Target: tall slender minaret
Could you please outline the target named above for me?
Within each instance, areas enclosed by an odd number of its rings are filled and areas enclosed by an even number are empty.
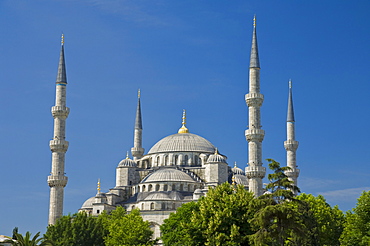
[[[144,148],[142,148],[142,120],[141,113],[140,94],[140,88],[138,91],[138,101],[136,115],[135,123],[134,136],[134,147],[131,148],[131,152],[134,160],[140,159],[143,155],[144,151]]]
[[[298,147],[299,143],[298,141],[295,141],[295,123],[293,106],[292,91],[292,83],[290,79],[289,84],[288,109],[287,112],[287,139],[288,140],[284,141],[284,146],[287,152],[287,166],[290,167],[290,170],[284,172],[288,176],[289,180],[293,181],[293,185],[297,186],[297,179],[299,175],[299,169],[297,169],[296,160],[296,151]]]
[[[256,28],[256,17],[254,17],[254,24],[250,59],[249,78],[249,93],[244,96],[249,110],[249,124],[248,128],[245,132],[245,135],[248,142],[248,167],[246,167],[246,175],[249,180],[249,191],[253,192],[256,197],[260,196],[263,192],[263,187],[262,178],[265,176],[266,170],[262,165],[262,142],[264,138],[264,130],[261,129],[261,121],[260,108],[262,105],[264,98],[260,91],[260,66],[259,61]]]
[[[62,35],[61,47],[58,71],[56,82],[56,100],[55,105],[51,109],[54,120],[54,133],[53,138],[50,142],[50,148],[52,152],[52,166],[50,175],[48,177],[48,184],[50,187],[50,196],[49,215],[48,224],[55,224],[56,220],[63,215],[63,208],[64,188],[67,183],[68,178],[64,175],[65,161],[65,154],[68,148],[68,141],[65,140],[66,123],[66,119],[69,113],[69,109],[66,105],[66,87],[67,83],[64,54],[64,35]]]

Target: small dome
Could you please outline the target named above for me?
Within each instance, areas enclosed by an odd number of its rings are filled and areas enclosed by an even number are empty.
[[[234,179],[236,184],[240,184],[244,186],[248,186],[249,185],[248,178],[245,176],[240,174],[236,174],[235,176],[234,174]]]
[[[166,137],[157,142],[149,151],[148,154],[160,153],[169,152],[192,152],[215,153],[215,147],[206,139],[195,134],[187,133],[177,133],[179,134],[174,134]]]
[[[157,171],[149,175],[140,182],[142,183],[159,182],[163,182],[167,181],[174,182],[182,181],[189,182],[195,182],[189,175],[179,170],[172,168],[162,168]]]
[[[119,164],[118,167],[137,167],[137,166],[136,162],[131,159],[127,156],[125,160],[124,158]]]
[[[236,164],[236,162],[234,166],[232,169],[231,169],[233,173],[233,174],[237,175],[237,174],[241,175],[245,175],[245,173],[242,169],[237,167]]]
[[[144,200],[148,201],[149,200],[171,200],[169,196],[167,194],[159,192],[152,192],[154,193],[150,193]]]
[[[226,163],[226,158],[218,153],[218,150],[216,149],[215,153],[209,156],[208,161],[206,162],[211,163]]]
[[[95,197],[90,197],[92,198],[87,199],[83,204],[81,208],[82,209],[86,209],[93,208],[93,203],[95,203]]]

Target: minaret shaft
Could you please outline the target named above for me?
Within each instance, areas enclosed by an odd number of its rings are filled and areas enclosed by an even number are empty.
[[[293,183],[293,185],[297,186],[297,180],[299,175],[299,171],[301,171],[297,168],[296,161],[296,151],[298,147],[299,143],[299,142],[295,140],[295,123],[293,105],[291,82],[290,80],[289,85],[289,91],[287,117],[287,139],[288,140],[284,141],[284,146],[287,152],[287,166],[290,167],[290,170],[284,172]]]
[[[69,114],[69,109],[66,105],[66,88],[67,84],[64,57],[64,47],[63,45],[64,41],[62,38],[62,44],[58,69],[58,72],[56,84],[56,96],[55,105],[51,109],[54,120],[54,125],[53,138],[50,142],[49,145],[52,152],[52,163],[51,172],[48,178],[48,184],[50,187],[50,192],[49,215],[48,224],[55,224],[56,220],[63,215],[63,209],[64,187],[66,186],[68,178],[65,175],[65,154],[68,148],[69,143],[65,141],[66,125],[66,119]]]
[[[248,142],[248,166],[246,169],[246,174],[249,180],[249,191],[253,192],[255,196],[260,196],[263,192],[263,186],[262,179],[265,175],[266,170],[262,165],[262,143],[264,136],[264,132],[261,128],[261,115],[260,108],[262,105],[264,98],[262,94],[260,94],[260,69],[258,51],[256,31],[256,27],[254,22],[254,28],[253,32],[251,53],[249,73],[249,93],[244,97],[248,106],[249,116],[249,124],[248,128],[245,132],[245,135]]]

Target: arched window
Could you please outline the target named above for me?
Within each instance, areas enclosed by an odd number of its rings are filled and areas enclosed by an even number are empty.
[[[183,190],[184,185],[182,183],[180,186],[180,191],[184,191]]]
[[[174,165],[178,165],[178,155],[175,155],[174,158]]]
[[[132,181],[129,181],[129,185],[132,185]]]
[[[188,191],[191,191],[191,185],[189,183],[188,187]]]
[[[142,192],[146,192],[145,191],[146,188],[144,184],[142,187]]]
[[[175,210],[176,208],[176,206],[174,202],[172,205],[172,210]]]
[[[174,183],[172,186],[172,190],[175,191],[176,189],[176,185]]]
[[[194,158],[194,164],[197,165],[198,165],[198,161],[199,159],[198,155],[195,155]]]
[[[158,184],[156,184],[155,191],[159,191],[160,185]]]
[[[161,204],[161,209],[164,210],[165,210],[165,206],[166,208],[165,204],[166,205],[164,202]]]
[[[141,209],[144,210],[144,203],[141,204]]]
[[[138,192],[141,192],[141,188],[142,187],[138,186]]]
[[[154,203],[151,203],[150,205],[150,209],[153,210],[154,210]]]
[[[184,158],[184,165],[188,165],[188,155],[185,155]]]
[[[148,187],[148,191],[151,191],[152,190],[152,186],[151,183]]]
[[[160,166],[160,156],[157,156],[156,159],[156,163],[157,165],[155,166]]]
[[[165,184],[163,189],[165,190],[163,191],[167,191],[168,190],[168,186],[169,185]]]
[[[165,161],[164,165],[167,166],[168,164],[168,155],[165,156]]]

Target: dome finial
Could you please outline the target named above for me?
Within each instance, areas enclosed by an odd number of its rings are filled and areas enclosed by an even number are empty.
[[[215,149],[215,153],[213,154],[218,155],[219,155],[217,146]]]
[[[62,32],[61,40],[61,44],[63,47],[64,43],[64,34]]]
[[[237,165],[235,160],[234,164],[234,168],[237,168]]]
[[[138,90],[138,96],[139,100],[141,96],[141,92],[139,88]]]
[[[100,189],[101,191],[100,184],[100,177],[98,180],[97,187],[97,191],[99,195],[100,193]]]
[[[253,23],[254,29],[256,26],[256,15],[254,15]]]
[[[129,159],[129,155],[127,150],[126,157],[126,159]]]
[[[182,126],[178,131],[178,133],[189,133],[189,131],[186,127],[186,111],[184,108],[183,112],[182,121]]]

